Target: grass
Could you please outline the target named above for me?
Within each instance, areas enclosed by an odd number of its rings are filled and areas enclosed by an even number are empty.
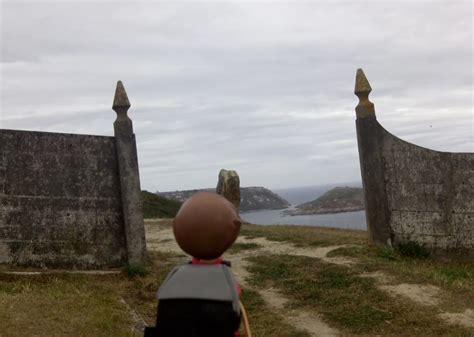
[[[0,336],[4,337],[29,336],[134,336],[131,331],[132,322],[127,312],[116,298],[116,291],[113,286],[119,281],[119,277],[106,275],[97,277],[78,275],[55,275],[9,276],[2,274],[0,278],[0,317],[1,327]]]
[[[249,258],[252,263],[250,270],[252,274],[251,283],[258,288],[277,287],[291,300],[289,306],[318,311],[329,321],[330,325],[337,327],[346,334],[388,334],[399,335],[403,334],[418,335],[446,335],[467,334],[468,330],[455,326],[450,326],[439,320],[433,320],[437,313],[437,309],[430,307],[422,307],[402,298],[393,298],[373,285],[376,280],[361,276],[357,271],[347,267],[322,262],[316,259],[306,257],[285,255],[277,255],[267,256],[263,255]]]
[[[358,187],[345,187],[336,187],[328,191],[318,198],[312,201],[302,204],[298,208],[314,210],[341,208],[349,206],[357,207],[364,210],[364,196],[363,189]]]
[[[358,258],[358,269],[362,271],[369,271],[382,270],[394,276],[400,281],[430,283],[453,290],[454,288],[466,290],[466,296],[472,297],[471,293],[474,288],[474,261],[460,258],[452,257],[448,259],[432,258],[428,258],[423,255],[414,257],[412,256],[407,256],[402,253],[390,248],[381,248],[373,246],[359,246],[354,247],[344,247],[331,251],[327,256],[345,256]]]
[[[397,248],[397,249],[400,255],[408,257],[417,258],[427,258],[431,255],[430,254],[429,250],[425,248],[425,247],[417,242],[411,241],[406,243],[400,244]]]
[[[244,304],[249,316],[249,321],[252,332],[252,336],[259,337],[275,336],[282,337],[309,337],[310,335],[306,332],[295,328],[289,324],[285,323],[284,319],[268,307],[266,305],[263,299],[258,292],[248,289],[244,289],[241,300]]]
[[[357,258],[358,264],[352,268],[359,272],[374,272],[381,271],[390,276],[398,283],[407,283],[430,284],[440,287],[446,295],[438,309],[443,310],[457,312],[461,308],[471,307],[474,302],[474,261],[455,257],[451,257],[447,259],[420,257],[408,257],[395,250],[388,248],[382,248],[371,246],[364,247],[348,247],[340,248],[329,253],[328,256],[345,256]]]
[[[157,304],[156,293],[159,286],[169,271],[175,266],[183,262],[183,258],[173,254],[149,252],[151,262],[146,273],[137,272],[134,267],[125,269],[123,273],[104,275],[94,275],[59,273],[36,275],[15,275],[0,273],[0,337],[21,337],[25,336],[46,337],[61,337],[65,336],[84,337],[133,337],[144,336],[139,332],[133,332],[132,328],[135,324],[124,301],[149,325],[155,325]],[[248,312],[253,335],[257,337],[275,336],[284,337],[307,337],[308,335],[284,322],[282,318],[267,307],[258,293],[244,288],[242,300]]]
[[[254,243],[244,243],[236,242],[238,243],[234,243],[228,251],[228,252],[232,254],[236,254],[243,251],[248,250],[253,250],[258,249],[262,247],[260,244]]]
[[[181,205],[181,202],[163,197],[147,191],[142,191],[142,199],[143,215],[145,219],[152,218],[172,218],[175,216]]]
[[[367,232],[293,226],[256,226],[247,224],[243,226],[241,234],[250,237],[265,237],[270,240],[291,243],[301,247],[314,247],[345,244],[352,245],[331,251],[328,256],[352,257],[357,263],[349,267],[330,264],[317,259],[299,256],[281,255],[257,255],[260,245],[256,243],[236,243],[230,253],[253,252],[250,261],[250,281],[255,290],[244,288],[242,299],[248,311],[254,336],[307,337],[307,333],[285,323],[283,314],[268,307],[255,289],[274,287],[291,300],[286,304],[289,309],[303,309],[321,314],[330,326],[337,328],[345,335],[424,335],[470,336],[466,330],[458,326],[449,326],[436,316],[442,311],[459,312],[474,306],[474,261],[458,259],[444,260],[421,256],[409,257],[389,248],[378,248],[367,244]],[[37,275],[14,275],[2,273],[5,267],[0,267],[0,337],[13,337],[31,335],[40,337],[59,336],[143,336],[131,330],[135,324],[129,311],[131,307],[147,324],[154,324],[156,319],[156,291],[168,272],[175,266],[184,262],[186,258],[178,254],[149,252],[150,264],[146,266],[130,266],[121,273],[108,275],[84,275],[61,273]],[[390,276],[394,284],[403,283],[434,284],[443,289],[442,303],[438,306],[422,307],[401,297],[395,298],[378,289],[374,279],[360,276],[365,273],[380,271]],[[149,230],[169,228],[172,220],[147,220]]]
[[[159,254],[150,252],[151,262],[148,274],[138,273],[134,270],[136,277],[131,278],[125,273],[102,275],[92,275],[61,273],[34,275],[15,275],[0,273],[0,320],[1,324],[0,337],[33,336],[82,336],[86,337],[101,336],[140,336],[144,335],[131,331],[134,324],[128,309],[121,301],[125,300],[147,323],[153,323],[156,318],[156,291],[169,270],[174,266],[175,256],[167,254]]]
[[[366,244],[368,240],[367,232],[355,230],[347,230],[331,228],[313,227],[304,226],[284,225],[261,226],[248,224],[243,224],[240,235],[250,238],[264,237],[271,241],[288,242],[300,247],[311,247],[335,245],[346,244]]]
[[[149,274],[149,270],[146,266],[140,265],[127,265],[127,266],[123,268],[123,271],[129,278],[138,277],[136,276],[143,277]]]

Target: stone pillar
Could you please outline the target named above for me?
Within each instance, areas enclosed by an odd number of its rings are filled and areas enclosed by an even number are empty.
[[[118,80],[112,109],[117,113],[117,118],[114,123],[114,131],[119,169],[123,213],[125,230],[128,262],[130,265],[143,264],[146,259],[146,246],[142,207],[141,193],[138,164],[136,144],[132,121],[127,114],[130,104],[122,82]]]
[[[218,182],[216,189],[216,193],[224,196],[228,200],[236,207],[237,211],[239,210],[241,198],[240,193],[240,180],[238,174],[233,170],[228,170],[222,169],[219,173]]]
[[[356,123],[358,147],[362,180],[363,184],[367,225],[373,242],[378,245],[392,245],[392,240],[389,220],[389,213],[385,181],[382,155],[383,135],[383,129],[376,119],[374,105],[368,97],[372,89],[362,69],[358,69],[356,74],[355,93],[359,99],[359,103],[356,108]]]

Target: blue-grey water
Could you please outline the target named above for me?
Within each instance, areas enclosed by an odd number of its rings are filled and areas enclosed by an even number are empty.
[[[349,229],[366,230],[367,228],[366,224],[365,211],[349,212],[330,214],[306,215],[293,216],[283,215],[283,210],[259,210],[261,211],[242,212],[241,217],[245,220],[253,224],[266,225],[278,224],[314,226],[340,228]]]
[[[335,183],[323,185],[309,186],[288,188],[282,189],[272,189],[272,191],[288,201],[295,206],[299,204],[311,201],[321,196],[326,192],[335,187],[341,187],[345,186],[354,187],[360,187],[362,186],[360,182],[346,182],[344,183]]]
[[[277,224],[300,225],[341,228],[348,229],[367,230],[366,224],[365,211],[337,213],[333,214],[305,215],[295,216],[283,215],[284,210],[260,210],[258,211],[242,212],[241,217],[245,220],[253,224],[268,225]],[[272,190],[276,193],[288,201],[294,206],[303,203],[311,201],[319,197],[329,190],[337,186],[347,186],[360,187],[360,182],[354,182],[350,183],[328,184],[327,185],[300,187]]]

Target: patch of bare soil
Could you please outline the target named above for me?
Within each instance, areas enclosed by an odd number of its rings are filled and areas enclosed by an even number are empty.
[[[255,243],[261,246],[257,251],[274,254],[284,254],[317,258],[330,263],[346,265],[354,264],[355,261],[351,259],[342,257],[326,257],[327,253],[333,250],[344,247],[349,247],[349,245],[337,245],[325,247],[316,247],[312,248],[302,247],[295,247],[294,245],[284,242],[270,241],[263,237],[253,238],[239,237],[237,242],[246,243]]]
[[[378,272],[366,273],[360,275],[363,277],[370,277],[375,279],[379,288],[394,296],[402,296],[416,303],[427,306],[433,306],[441,304],[442,293],[441,289],[432,285],[410,284],[386,285],[394,282],[394,278],[379,271]],[[460,313],[446,312],[445,311],[438,316],[449,324],[453,324],[463,326],[467,328],[474,328],[474,310],[470,309],[466,309],[465,311]]]
[[[260,294],[267,304],[282,315],[288,323],[300,329],[308,332],[312,336],[323,337],[328,336],[340,336],[341,334],[339,331],[329,326],[320,316],[315,313],[302,310],[290,309],[285,308],[285,304],[289,301],[289,299],[280,294],[277,290],[270,288],[271,289],[259,290]]]
[[[339,331],[329,326],[320,316],[313,312],[309,312],[304,310],[298,310],[294,309],[288,310],[285,306],[289,299],[273,288],[265,289],[266,290],[255,289],[263,298],[267,305],[284,317],[286,322],[293,326],[306,331],[312,336],[338,336],[340,335]],[[247,267],[248,263],[246,257],[251,256],[255,251],[254,249],[249,251],[244,251],[237,254],[228,255],[228,257],[232,262],[232,271],[236,278],[243,287],[251,288],[246,281],[249,274]]]
[[[450,313],[446,312],[439,315],[439,316],[447,322],[451,324],[455,324],[474,329],[474,310],[470,309],[466,309],[464,312],[456,313]]]
[[[350,266],[356,263],[356,259],[341,257],[327,257],[328,252],[341,247],[348,247],[348,245],[338,245],[326,247],[317,247],[313,248],[299,247],[283,242],[270,241],[263,237],[249,238],[243,236],[238,238],[237,242],[244,243],[256,243],[261,247],[254,249],[241,251],[237,254],[226,254],[227,258],[232,261],[232,269],[235,276],[243,286],[249,287],[246,280],[249,275],[246,257],[256,254],[264,253],[271,254],[283,254],[312,257],[320,259],[324,262]],[[264,299],[267,304],[282,315],[288,323],[298,328],[306,330],[313,336],[336,336],[342,334],[324,322],[317,313],[294,309],[288,310],[284,305],[290,300],[274,289],[257,290]],[[441,303],[441,289],[433,285],[411,284],[404,283],[393,285],[395,279],[380,271],[369,273],[362,273],[361,277],[370,277],[375,279],[379,288],[394,296],[402,296],[416,303],[427,306],[434,306]],[[175,242],[172,228],[158,229],[147,231],[148,247],[153,250],[178,254],[186,256]],[[468,309],[460,313],[444,312],[438,316],[451,324],[457,324],[470,328],[474,328],[474,310]]]
[[[258,243],[261,247],[252,250],[242,251],[237,254],[227,254],[226,256],[232,263],[232,271],[236,278],[242,286],[250,288],[247,281],[248,275],[249,277],[247,257],[257,253],[284,254],[299,255],[319,258],[325,260],[335,261],[344,264],[352,263],[352,261],[337,258],[327,258],[326,255],[329,251],[344,246],[338,246],[308,249],[296,247],[288,243],[270,241],[264,238],[256,238],[248,239],[240,236],[237,242],[246,243]],[[282,315],[288,323],[300,329],[305,330],[312,336],[337,336],[341,335],[339,331],[329,326],[317,313],[294,309],[289,310],[285,308],[285,304],[290,300],[276,290],[272,289],[261,290],[256,289],[268,305]],[[185,254],[179,247],[175,241],[173,233],[171,229],[155,229],[147,231],[147,244],[149,249],[164,252],[179,254]]]
[[[402,296],[407,298],[419,304],[429,306],[440,304],[440,300],[439,296],[440,290],[438,287],[430,285],[410,284],[403,283],[396,285],[381,285],[380,288],[388,292],[393,295],[398,296]]]
[[[393,282],[394,278],[380,271],[375,271],[377,272],[370,272],[360,274],[361,277],[366,277],[375,279],[378,284],[387,284]]]

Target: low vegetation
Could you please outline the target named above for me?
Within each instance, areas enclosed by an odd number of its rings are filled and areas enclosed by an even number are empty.
[[[143,215],[145,219],[154,218],[172,218],[175,216],[181,205],[181,202],[163,197],[147,191],[142,191],[142,195]]]
[[[329,213],[349,212],[363,210],[364,208],[364,198],[363,189],[358,187],[349,187],[336,187],[330,190],[315,200],[301,204],[292,209],[285,212],[290,215],[322,214]]]
[[[22,337],[26,336],[45,337],[60,337],[64,336],[85,337],[142,337],[143,333],[139,331],[142,322],[135,320],[137,317],[149,325],[155,325],[157,304],[156,293],[159,286],[169,271],[178,264],[183,262],[182,256],[153,252],[149,252],[151,260],[144,273],[142,267],[138,268],[132,267],[119,271],[115,274],[99,275],[71,274],[62,272],[49,274],[18,275],[6,274],[6,267],[0,268],[0,337]],[[267,306],[257,292],[245,288],[242,299],[249,314],[254,336],[309,337],[307,333],[285,323],[281,316],[277,315]]]
[[[321,262],[320,260],[307,257],[285,255],[257,256],[249,258],[252,263],[250,270],[252,275],[251,283],[258,288],[264,288],[275,287],[281,290],[285,296],[292,299],[288,306],[293,307],[304,308],[309,311],[316,311],[322,314],[329,322],[331,326],[335,326],[346,334],[361,334],[402,335],[408,332],[413,335],[437,336],[451,334],[467,334],[468,330],[464,328],[451,326],[440,320],[434,320],[438,311],[435,307],[424,307],[402,298],[394,298],[374,285],[376,281],[372,278],[362,276],[357,270],[344,266]]]
[[[346,247],[335,249],[328,254],[329,257],[340,256],[357,258],[357,264],[353,267],[360,272],[367,272],[382,271],[394,277],[401,282],[408,282],[427,283],[435,285],[450,291],[454,291],[453,300],[457,297],[461,300],[460,304],[465,303],[474,303],[474,261],[471,259],[465,259],[457,257],[444,258],[436,257],[427,257],[422,250],[423,254],[409,254],[408,256],[404,250],[397,250],[389,248],[382,248],[368,245],[360,247]]]
[[[262,246],[256,243],[234,243],[228,252],[232,254],[236,254],[242,251],[247,250],[254,250],[262,247]]]
[[[371,246],[367,241],[367,232],[295,226],[259,226],[244,224],[240,233],[247,238],[263,238],[311,250],[334,245],[344,245],[329,252],[327,256],[350,261],[348,265],[337,265],[322,259],[282,254],[264,249],[265,240],[237,242],[230,252],[230,257],[247,256],[249,277],[244,287],[242,300],[247,308],[254,337],[306,337],[310,335],[304,331],[304,323],[292,325],[285,320],[287,313],[302,310],[315,313],[343,335],[470,336],[473,330],[459,325],[450,325],[438,316],[443,312],[461,312],[467,308],[474,309],[474,264],[472,260],[454,259],[444,260],[419,254],[418,248],[410,247],[409,252]],[[173,267],[187,260],[182,254],[150,251],[150,263],[146,266],[129,266],[112,274],[99,275],[52,272],[42,274],[20,275],[6,273],[7,266],[0,267],[0,337],[39,336],[85,336],[89,337],[110,336],[142,336],[139,327],[145,323],[152,325],[156,319],[156,291],[166,275]],[[423,306],[403,296],[394,296],[380,288],[378,278],[368,276],[381,273],[386,279],[383,284],[391,286],[403,283],[435,286],[441,288],[438,305]],[[288,298],[283,310],[275,310],[262,297],[258,291],[270,288]],[[171,220],[147,220],[147,230],[169,231]],[[154,243],[157,248],[162,241],[169,245],[169,237]],[[12,268],[16,271],[25,269]]]
[[[358,244],[362,245],[368,243],[368,239],[367,232],[356,230],[347,230],[331,228],[318,228],[305,226],[283,225],[261,226],[258,225],[244,224],[241,230],[241,235],[249,238],[264,237],[272,241],[283,241],[291,243],[299,247],[314,247],[347,244]]]

